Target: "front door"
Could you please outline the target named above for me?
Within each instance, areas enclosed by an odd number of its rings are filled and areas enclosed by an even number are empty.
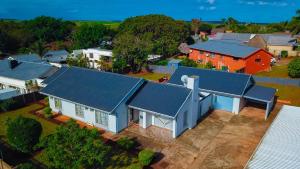
[[[139,121],[139,111],[134,109],[130,109],[129,114],[129,122],[132,123],[138,123]]]

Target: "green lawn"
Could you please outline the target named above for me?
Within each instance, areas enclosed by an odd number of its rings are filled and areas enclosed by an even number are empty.
[[[34,115],[29,113],[31,111],[42,108],[44,106],[37,104],[33,104],[26,107],[12,111],[7,112],[3,113],[0,113],[0,125],[2,125],[0,128],[0,136],[4,136],[2,137],[6,140],[5,136],[6,134],[6,130],[5,121],[9,118],[15,118],[20,115],[24,116],[25,117],[36,119],[38,121],[42,124],[43,130],[42,137],[46,136],[54,132],[57,125],[48,121],[38,117]]]
[[[85,24],[102,24],[111,28],[112,29],[117,29],[119,26],[121,22],[113,21],[74,21],[76,24],[80,26],[80,25]]]
[[[273,66],[271,71],[267,72],[262,72],[255,74],[258,76],[273,77],[285,78],[289,78],[288,73],[288,65],[282,65],[278,66]]]
[[[129,74],[129,76],[137,77],[142,78],[153,81],[157,81],[155,82],[159,81],[157,80],[165,76],[168,76],[166,77],[170,78],[170,75],[169,74],[155,73],[139,73],[137,74]]]
[[[279,100],[286,100],[291,101],[291,104],[295,106],[300,106],[300,87],[284,85],[273,84],[265,83],[259,83],[257,84],[262,85],[268,87],[272,87],[278,89],[277,95]]]

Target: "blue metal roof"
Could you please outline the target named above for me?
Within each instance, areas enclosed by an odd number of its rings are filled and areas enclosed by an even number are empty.
[[[41,91],[41,93],[54,96],[80,104],[84,105],[109,112],[112,112],[121,101],[143,80],[139,78],[135,78],[112,73],[80,68],[74,67],[69,67],[65,71],[61,70],[61,74],[57,76],[44,88]]]
[[[213,40],[209,40],[209,41],[198,43],[188,46],[193,49],[201,50],[220,54],[227,55],[239,58],[245,58],[259,50],[261,50],[261,49],[244,45],[236,43],[229,42],[223,41]]]
[[[55,51],[49,51],[44,55],[43,59],[47,61],[57,63],[66,61],[67,58],[69,54],[66,50],[59,50]]]
[[[49,84],[50,83],[58,77],[67,70],[68,70],[68,67],[63,67],[65,66],[62,67],[50,76],[44,80],[43,79],[43,84]]]
[[[19,63],[15,68],[11,69],[9,66],[8,60],[6,59],[4,60],[0,60],[0,76],[1,76],[14,79],[23,80],[31,80],[37,78],[38,78],[45,73],[49,71],[53,67],[49,64],[40,63],[30,62],[19,62]]]
[[[207,90],[214,92],[222,93],[241,96],[244,92],[247,87],[248,82],[250,81],[251,77],[250,75],[236,73],[232,73],[220,71],[211,70],[186,67],[180,66],[174,73],[171,77],[168,83],[170,83],[179,85],[183,85],[181,78],[184,75],[192,76],[193,75],[199,76],[199,85],[200,89]]]
[[[160,84],[152,82],[147,82],[140,90],[135,96],[129,104],[129,106],[130,106],[141,109],[146,110],[171,117],[175,117],[180,108],[190,94],[191,90],[184,87],[168,84]]]
[[[30,62],[36,62],[40,63],[43,62],[41,58],[36,54],[21,54],[19,55],[15,55],[9,56],[19,61]]]
[[[267,102],[272,101],[273,97],[275,96],[276,90],[277,89],[266,87],[255,85],[250,88],[249,89],[244,95],[245,98],[254,99],[254,100],[263,101]]]

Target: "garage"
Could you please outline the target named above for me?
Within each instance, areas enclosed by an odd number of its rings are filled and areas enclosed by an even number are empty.
[[[217,95],[214,96],[213,105],[214,109],[228,111],[228,112],[232,112],[233,108],[233,98],[231,97],[229,97]]]

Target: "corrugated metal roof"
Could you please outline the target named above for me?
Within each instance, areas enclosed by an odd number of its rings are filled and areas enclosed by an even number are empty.
[[[19,62],[19,63],[16,67],[12,69],[9,66],[7,58],[6,60],[0,60],[0,76],[1,76],[14,79],[23,80],[29,80],[33,79],[38,78],[45,73],[51,69],[53,67],[49,64],[40,63],[32,62]]]
[[[272,88],[266,87],[255,85],[250,88],[249,89],[244,95],[245,98],[254,99],[255,99],[268,102],[268,101],[272,101],[273,97],[274,98],[276,91],[276,89]]]
[[[190,76],[195,75],[199,76],[199,85],[200,89],[209,90],[215,92],[225,93],[226,94],[237,95],[241,96],[244,92],[251,77],[250,75],[235,73],[231,73],[227,72],[210,70],[206,69],[191,68],[189,67],[180,66],[174,73],[170,79],[169,82],[170,83],[179,85],[183,85],[181,78],[184,74]]]
[[[87,106],[102,110],[109,112],[113,111],[114,109],[129,92],[138,84],[142,81],[142,79],[130,77],[112,73],[74,67],[66,68],[64,72],[60,71],[55,74],[56,77],[51,80],[45,88],[42,89],[41,92],[50,95],[54,96]]]
[[[147,82],[139,91],[129,104],[129,106],[131,106],[142,109],[165,115],[171,117],[175,117],[176,114],[189,95],[191,91],[191,90],[184,87],[168,84],[160,84],[152,82]]]
[[[260,144],[245,168],[254,169],[295,169],[300,168],[300,158],[299,154],[300,150],[300,107],[289,106],[285,105],[281,110],[266,133]]]
[[[233,40],[242,42],[246,42],[250,40],[253,34],[247,33],[217,33],[216,38],[216,39],[223,40]]]
[[[59,50],[55,51],[49,51],[44,55],[43,59],[49,62],[57,63],[66,61],[67,58],[69,53],[65,50]]]
[[[199,43],[195,43],[197,44],[190,45],[190,48],[200,50],[207,51],[220,54],[227,55],[239,58],[245,58],[257,51],[261,49],[253,47],[252,47],[236,43],[228,42],[224,41],[212,40],[208,40],[210,41]]]
[[[36,62],[40,63],[43,62],[41,58],[36,54],[21,54],[19,55],[15,55],[9,56],[19,61],[30,62]]]

